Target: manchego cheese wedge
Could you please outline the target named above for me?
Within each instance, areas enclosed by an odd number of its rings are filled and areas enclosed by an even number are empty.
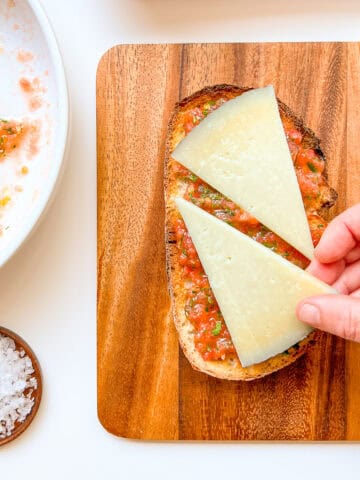
[[[273,87],[268,87],[251,90],[225,103],[203,120],[182,140],[172,154],[172,157],[220,192],[229,198],[286,241],[308,258],[312,259],[314,250],[307,219],[293,164],[279,113],[278,106]]]
[[[294,311],[298,302],[308,296],[320,294],[337,293],[334,289],[304,271],[269,249],[253,240],[239,231],[182,198],[176,198],[176,204],[184,220],[218,303],[241,363],[244,367],[261,362],[284,351],[307,336],[312,329],[298,320]]]

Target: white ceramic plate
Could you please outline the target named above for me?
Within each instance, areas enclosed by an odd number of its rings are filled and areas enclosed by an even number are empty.
[[[0,204],[0,267],[10,258],[25,240],[39,220],[55,188],[62,167],[68,131],[68,120],[69,112],[67,88],[61,56],[53,32],[45,15],[37,0],[0,0],[0,118],[21,120],[26,119],[38,129],[38,139],[33,139],[32,144],[36,152],[30,152],[30,143],[21,146],[0,162],[0,200],[6,194],[12,199],[5,207]],[[25,92],[24,85],[30,83],[30,92]],[[28,168],[28,174],[21,173],[23,165]]]

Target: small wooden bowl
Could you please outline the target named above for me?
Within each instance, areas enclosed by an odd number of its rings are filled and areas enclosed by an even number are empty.
[[[22,423],[18,422],[15,427],[11,435],[0,440],[0,446],[1,446],[15,439],[26,430],[33,420],[39,408],[42,395],[42,378],[40,366],[37,358],[28,344],[19,336],[13,332],[3,327],[0,327],[0,333],[14,340],[17,350],[23,349],[26,355],[31,359],[34,371],[33,375],[37,381],[37,389],[33,391],[32,397],[34,401],[34,404],[31,411]]]

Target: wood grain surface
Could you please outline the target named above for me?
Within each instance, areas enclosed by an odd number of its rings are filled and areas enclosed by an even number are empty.
[[[332,211],[332,216],[360,200],[360,161],[358,156],[360,115],[360,46],[356,43],[121,45],[109,50],[100,61],[97,78],[98,212],[98,417],[107,430],[117,435],[130,438],[168,440],[360,440],[360,346],[325,334],[314,348],[294,364],[263,379],[248,383],[218,380],[193,370],[179,349],[177,337],[171,318],[165,267],[163,182],[164,146],[168,119],[176,101],[207,85],[226,83],[257,87],[273,83],[277,94],[319,137],[328,160],[330,184],[339,192],[339,199]]]

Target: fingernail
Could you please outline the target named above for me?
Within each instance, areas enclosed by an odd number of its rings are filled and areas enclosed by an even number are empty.
[[[312,325],[313,326],[318,326],[320,323],[320,313],[319,309],[315,306],[310,304],[304,303],[301,307],[299,311],[299,320]]]

